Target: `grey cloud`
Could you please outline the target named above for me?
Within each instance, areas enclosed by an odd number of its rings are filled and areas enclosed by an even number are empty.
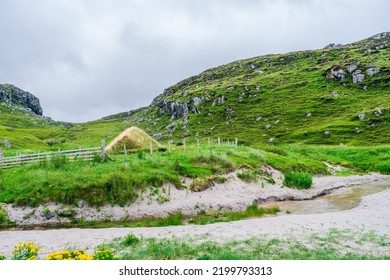
[[[41,100],[45,114],[59,120],[80,121],[92,120],[110,114],[148,105],[155,96],[174,83],[207,69],[239,59],[272,53],[281,53],[298,50],[320,48],[331,42],[348,43],[388,30],[388,1],[341,0],[337,1],[302,0],[296,1],[279,0],[253,1],[249,0],[183,1],[174,0],[138,1],[100,1],[84,0],[52,1],[6,0],[0,2],[0,83],[12,83],[38,96]]]

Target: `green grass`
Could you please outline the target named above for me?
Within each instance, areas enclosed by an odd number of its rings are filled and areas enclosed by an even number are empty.
[[[231,211],[207,211],[201,212],[198,216],[192,217],[188,220],[188,223],[199,224],[207,224],[219,222],[227,222],[241,220],[250,218],[261,217],[265,215],[270,215],[278,213],[280,210],[277,208],[261,208],[254,204],[247,207],[246,211],[237,211],[239,212]]]
[[[258,179],[259,172],[256,170],[244,170],[237,173],[237,177],[241,179],[243,181],[248,183],[251,182],[257,182],[259,178]]]
[[[0,202],[33,206],[53,202],[75,205],[81,200],[95,206],[110,204],[126,205],[135,201],[141,191],[150,188],[159,188],[165,183],[170,183],[178,188],[187,187],[182,185],[181,177],[188,177],[207,182],[223,182],[220,175],[225,174],[237,168],[244,168],[251,171],[247,174],[239,171],[240,176],[249,180],[255,179],[258,171],[264,164],[268,164],[282,171],[302,172],[312,174],[327,174],[326,166],[321,161],[343,165],[352,173],[370,172],[375,171],[385,173],[389,171],[386,163],[390,161],[390,147],[386,146],[370,147],[345,147],[323,146],[263,146],[256,149],[251,147],[212,146],[212,152],[202,145],[199,153],[196,146],[188,145],[185,152],[182,146],[172,146],[172,152],[157,152],[152,155],[143,152],[141,157],[136,153],[130,154],[125,162],[123,155],[114,155],[115,162],[107,162],[103,163],[78,161],[74,162],[67,162],[59,158],[33,165],[28,165],[7,170],[0,171]]]
[[[311,187],[312,183],[312,177],[310,174],[301,172],[289,172],[289,171],[284,173],[284,180],[283,184],[288,187],[292,188],[301,189],[307,189]]]
[[[378,166],[378,170],[379,168],[380,173],[385,174],[390,174],[390,163],[386,163],[385,162],[381,163]]]
[[[244,211],[225,211],[221,210],[215,211],[200,210],[196,215],[186,215],[180,212],[170,214],[165,217],[150,217],[134,220],[125,219],[117,221],[87,221],[81,220],[77,221],[73,219],[73,221],[68,223],[55,224],[45,226],[48,228],[106,228],[119,227],[124,228],[147,227],[158,227],[175,226],[191,224],[199,224],[203,225],[207,224],[211,224],[219,222],[228,222],[253,218],[258,218],[267,215],[272,215],[276,214],[280,211],[279,208],[274,207],[268,208],[262,208],[255,205],[251,205]],[[14,224],[4,225],[4,227],[14,226]],[[32,227],[24,226],[25,229],[29,229]]]
[[[336,229],[332,229],[324,234],[313,233],[309,238],[311,244],[292,238],[254,238],[241,241],[234,241],[226,243],[186,239],[173,238],[167,239],[145,238],[130,237],[131,241],[136,238],[136,242],[127,243],[126,240],[130,238],[118,239],[105,246],[111,249],[124,260],[142,260],[177,259],[220,260],[256,260],[260,259],[287,260],[354,260],[377,259],[390,260],[388,237],[379,235],[373,232],[365,233],[355,233],[351,231],[341,231]],[[382,249],[383,254],[374,254],[366,252],[362,249],[365,245],[377,247]],[[358,247],[352,247],[348,245],[354,242]]]

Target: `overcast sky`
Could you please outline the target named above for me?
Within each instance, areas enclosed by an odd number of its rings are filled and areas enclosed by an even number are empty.
[[[380,32],[390,31],[389,21],[390,0],[329,0],[325,1],[313,0],[252,0],[192,0],[122,0],[0,0],[0,83],[11,83],[39,97],[45,114],[57,120],[79,122],[97,119],[107,115],[125,111],[147,105],[166,88],[185,78],[199,73],[209,68],[240,59],[272,53],[285,53],[291,51],[322,48],[329,43],[348,43],[363,39]]]

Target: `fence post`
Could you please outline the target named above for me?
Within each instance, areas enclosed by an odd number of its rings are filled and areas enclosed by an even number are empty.
[[[221,145],[220,138],[219,136],[218,138],[218,146],[220,146]]]
[[[80,145],[78,149],[79,151],[78,158],[80,161],[81,155],[81,146]]]
[[[235,145],[237,148],[238,144],[238,138],[236,136],[235,141]]]
[[[3,168],[4,155],[3,154],[3,149],[0,148],[0,160],[1,168]]]
[[[168,152],[170,153],[171,152],[171,148],[170,143],[171,145],[171,140],[168,140]]]
[[[198,137],[197,141],[197,145],[198,153],[200,152],[200,141]]]
[[[210,150],[211,147],[210,138],[208,138],[208,147]]]
[[[106,152],[105,147],[105,139],[101,139],[101,159],[104,163],[105,159]]]
[[[227,145],[230,146],[230,140],[228,138],[227,143]]]
[[[186,151],[186,147],[185,138],[183,138],[183,141],[184,151]]]
[[[150,141],[150,153],[152,156],[153,152],[153,145],[151,139]]]

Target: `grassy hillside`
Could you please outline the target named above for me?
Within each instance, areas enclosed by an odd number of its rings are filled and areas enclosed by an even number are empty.
[[[208,70],[196,76],[188,78],[165,90],[147,109],[122,119],[146,130],[153,134],[160,133],[164,139],[188,137],[189,141],[194,140],[197,135],[202,138],[219,136],[232,139],[236,137],[252,144],[271,142],[279,144],[286,143],[371,145],[388,143],[390,138],[390,36],[381,38],[371,38],[355,43],[336,48],[295,52],[279,55],[268,55],[234,62]],[[349,73],[348,68],[354,66],[364,74],[364,80],[354,84],[352,77],[360,72]],[[345,79],[332,78],[331,68],[337,65],[346,73]],[[178,114],[169,112],[173,102],[179,105]],[[180,110],[185,110],[184,103],[189,109],[189,115],[180,114]],[[372,70],[377,68],[379,72],[372,75]]]
[[[215,140],[219,135],[223,140],[238,138],[240,142],[255,145],[270,143],[275,144],[326,144],[337,145],[341,144],[354,146],[388,144],[390,137],[390,38],[389,34],[334,48],[263,56],[237,61],[207,70],[200,74],[182,81],[165,90],[163,94],[156,97],[152,104],[148,107],[107,117],[103,119],[71,126],[37,117],[20,110],[0,105],[0,147],[10,154],[20,151],[52,150],[82,147],[98,146],[101,138],[105,138],[107,144],[125,129],[131,126],[138,126],[150,134],[158,134],[163,144],[172,139],[175,143],[186,137],[188,143],[195,142],[197,135],[203,143],[210,137]],[[345,74],[344,80],[332,76],[332,67],[341,68]],[[364,76],[363,81],[353,83],[353,77],[359,69]],[[354,65],[357,69],[352,74],[348,70]],[[176,108],[171,112],[172,106]]]
[[[122,155],[113,155],[115,161],[102,162],[98,161],[86,162],[81,161],[69,162],[57,158],[36,164],[19,167],[7,170],[0,170],[0,202],[34,206],[51,202],[58,202],[66,204],[75,205],[81,200],[91,205],[101,206],[109,203],[123,205],[133,202],[138,196],[140,190],[151,190],[155,195],[157,200],[162,202],[170,196],[160,188],[163,184],[169,182],[177,188],[185,188],[197,191],[208,188],[214,182],[223,182],[221,175],[239,169],[237,176],[244,181],[256,181],[260,184],[265,183],[272,183],[273,178],[263,169],[264,165],[270,165],[282,171],[300,171],[316,174],[328,174],[328,170],[322,161],[343,166],[345,170],[340,171],[339,175],[372,171],[390,174],[390,147],[362,147],[358,148],[301,146],[297,147],[285,146],[278,147],[272,146],[251,147],[227,145],[214,146],[210,150],[207,145],[201,146],[199,152],[196,145],[190,145],[184,150],[184,146],[173,146],[171,152],[156,152],[152,155],[142,150],[137,153],[130,154],[127,159]],[[189,186],[182,182],[184,177],[195,178]]]

